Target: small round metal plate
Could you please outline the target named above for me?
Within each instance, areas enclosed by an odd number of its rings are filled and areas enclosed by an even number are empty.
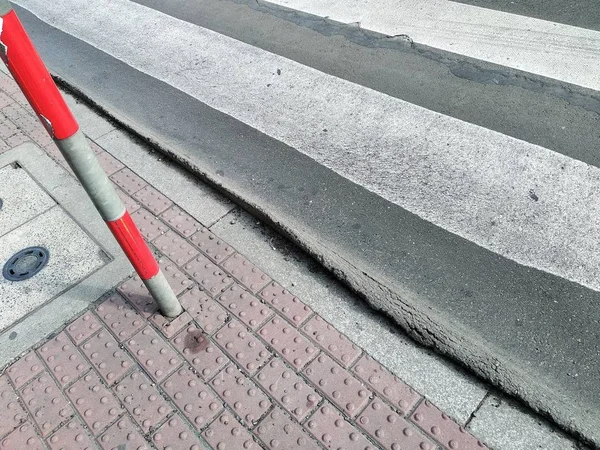
[[[49,251],[42,247],[29,247],[18,252],[10,258],[4,266],[2,274],[4,278],[10,281],[20,281],[28,279],[40,272],[47,264],[49,257]]]

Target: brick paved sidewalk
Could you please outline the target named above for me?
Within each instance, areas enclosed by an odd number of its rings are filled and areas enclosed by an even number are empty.
[[[427,450],[483,449],[487,447],[412,388],[391,373],[299,299],[139,176],[92,141],[93,147],[147,241],[154,248],[162,268],[186,311],[172,322],[159,315],[141,280],[132,277],[50,338],[7,367],[0,379],[0,410],[5,411],[0,426],[0,448],[4,450],[39,449],[213,449],[293,448]],[[0,78],[0,152],[32,139],[65,169],[69,169],[11,79],[3,74]]]

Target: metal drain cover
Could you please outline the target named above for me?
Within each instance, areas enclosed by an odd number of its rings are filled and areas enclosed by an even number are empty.
[[[3,268],[3,277],[10,281],[20,281],[28,279],[40,272],[47,264],[49,257],[49,251],[42,247],[29,247],[18,252],[10,258]]]

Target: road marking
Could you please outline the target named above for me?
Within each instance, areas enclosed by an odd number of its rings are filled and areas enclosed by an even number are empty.
[[[101,0],[85,4],[77,0],[58,0],[50,4],[43,0],[19,0],[20,4],[47,22],[91,44],[143,72],[166,82],[201,101],[289,145],[365,188],[441,227],[522,264],[537,268],[600,290],[600,205],[595,194],[600,191],[600,169],[532,144],[431,111],[330,75],[126,0]]]

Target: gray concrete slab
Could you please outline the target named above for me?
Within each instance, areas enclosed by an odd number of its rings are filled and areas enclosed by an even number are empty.
[[[482,404],[467,427],[471,431],[494,450],[531,450],[535,449],[544,450],[578,450],[582,447],[563,433],[549,425],[544,419],[538,416],[532,415],[516,402],[500,395],[490,395]]]
[[[187,171],[165,159],[163,154],[154,152],[131,136],[128,132],[120,130],[114,130],[94,141],[114,156],[176,203],[180,204],[185,203],[187,212],[206,227],[210,226],[234,208],[234,204],[227,198],[219,194]]]
[[[69,219],[57,212],[55,218],[62,217],[63,226],[70,227],[68,220],[75,223],[85,231],[85,237],[77,231],[72,229],[82,240],[86,241],[86,248],[94,248],[97,252],[90,257],[95,261],[100,257],[104,259],[102,267],[96,269],[89,275],[69,289],[65,290],[14,325],[8,327],[0,333],[0,371],[8,363],[26,350],[51,334],[127,277],[133,272],[132,268],[86,194],[76,180],[32,143],[27,143],[0,155],[0,167],[17,163],[48,193],[67,214]],[[64,237],[63,230],[53,232],[55,239],[70,243]],[[67,252],[72,251],[76,253],[79,245],[73,245]],[[71,263],[82,264],[79,258],[70,260]],[[59,259],[60,251],[55,256],[51,255],[51,261]],[[102,255],[97,254],[98,249],[102,251]],[[59,207],[55,207],[56,211],[60,211]]]
[[[56,205],[53,199],[21,168],[16,168],[10,165],[0,167],[0,198],[2,201],[2,206],[0,209],[0,237],[17,227],[32,219],[47,210]]]
[[[0,331],[13,324],[37,308],[56,297],[62,292],[69,289],[79,281],[104,266],[108,258],[102,252],[100,248],[60,207],[56,206],[1,237],[0,238],[0,265],[4,265],[17,252],[28,247],[40,246],[48,250],[50,255],[47,265],[36,275],[30,279],[19,281],[10,281],[0,276]]]

